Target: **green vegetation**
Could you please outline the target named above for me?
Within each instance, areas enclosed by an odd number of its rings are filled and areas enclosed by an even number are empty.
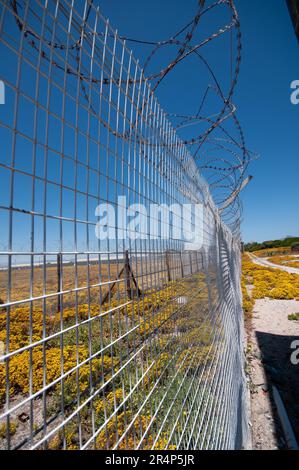
[[[6,439],[7,431],[7,425],[6,423],[2,423],[0,426],[0,438],[4,439],[5,437]],[[18,426],[17,422],[11,421],[9,425],[10,435],[11,436],[13,436],[16,432]]]
[[[288,317],[289,320],[298,320],[299,322],[299,312],[294,314],[289,314]]]
[[[43,430],[44,418],[47,426],[59,417],[63,396],[64,416],[70,417],[63,429],[59,429],[47,440],[46,447],[53,450],[65,449],[72,450],[80,448],[82,439],[85,443],[95,429],[99,429],[94,446],[98,449],[113,449],[122,437],[117,447],[121,450],[135,449],[137,441],[142,441],[142,449],[175,449],[176,442],[170,434],[174,427],[176,433],[182,432],[188,420],[188,428],[193,429],[193,419],[198,418],[194,412],[189,420],[188,409],[181,412],[186,395],[201,386],[193,376],[201,377],[204,373],[204,383],[200,392],[204,411],[212,394],[214,368],[225,347],[223,328],[220,316],[209,316],[207,306],[210,298],[217,300],[217,273],[210,268],[209,274],[210,286],[206,281],[206,274],[201,272],[171,281],[166,280],[144,289],[139,297],[128,298],[125,282],[119,283],[118,289],[111,292],[108,300],[99,306],[98,291],[94,289],[87,295],[82,288],[83,296],[67,297],[60,312],[51,303],[46,319],[39,301],[32,306],[24,305],[9,309],[10,322],[9,335],[11,350],[15,352],[9,363],[9,392],[15,403],[32,393],[36,393],[35,405],[42,406],[41,394],[46,375],[48,389],[44,392],[47,402],[46,418],[37,416],[32,423],[37,437]],[[8,431],[6,422],[0,422],[0,441],[5,440],[9,434],[15,447],[21,439],[29,439],[31,431],[29,419],[18,433],[12,420]],[[1,363],[0,368],[0,411],[4,410],[7,384],[6,363]],[[0,341],[7,342],[7,309],[3,307],[0,311]],[[18,281],[19,295],[24,299],[26,271],[20,269]],[[173,405],[161,407],[158,414],[153,416],[153,403],[161,403],[164,399]],[[80,412],[81,432],[80,436],[76,412],[79,402],[81,406]],[[53,337],[43,346],[39,345],[44,335]],[[54,270],[51,270],[51,287],[55,286]],[[61,347],[60,330],[63,321],[63,347]],[[91,390],[95,392],[92,401],[88,400]],[[0,295],[1,291],[1,276],[5,275],[0,273]],[[64,379],[60,380],[62,376],[62,363]],[[32,344],[30,352],[27,347]]]
[[[286,237],[286,238],[278,240],[273,240],[265,241],[261,243],[255,242],[250,242],[244,245],[245,252],[246,251],[252,252],[264,249],[272,248],[287,247],[291,247],[295,244],[299,244],[299,237]]]

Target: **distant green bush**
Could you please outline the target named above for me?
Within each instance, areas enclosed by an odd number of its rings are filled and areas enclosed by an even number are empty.
[[[299,312],[294,314],[289,314],[288,317],[289,320],[299,320]]]
[[[289,247],[287,246],[293,247],[294,245],[298,246],[298,250],[299,248],[299,237],[286,237],[286,238],[278,240],[273,240],[265,241],[261,243],[255,242],[251,242],[244,245],[245,252],[246,251],[247,251],[251,252],[260,250],[270,248]]]

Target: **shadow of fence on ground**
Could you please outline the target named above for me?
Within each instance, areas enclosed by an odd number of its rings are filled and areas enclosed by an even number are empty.
[[[276,434],[278,438],[281,436],[280,424],[272,393],[272,384],[276,385],[280,393],[297,440],[299,442],[299,403],[298,399],[299,381],[299,364],[296,365],[291,363],[291,356],[294,351],[291,346],[295,340],[299,340],[299,336],[276,335],[257,331],[256,335],[259,347],[262,354],[262,361],[268,385],[272,409],[276,425]]]

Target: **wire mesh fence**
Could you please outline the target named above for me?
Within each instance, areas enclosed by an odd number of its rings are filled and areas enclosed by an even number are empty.
[[[0,447],[6,449],[210,449],[242,448],[247,437],[246,392],[243,359],[240,278],[240,243],[222,223],[209,191],[184,143],[178,137],[156,99],[140,66],[124,42],[90,1],[0,1],[0,34],[1,78],[5,86],[5,103],[0,110],[0,170],[1,186],[0,209],[0,325]],[[200,207],[197,223],[192,207]],[[130,223],[124,224],[123,217],[130,217]]]

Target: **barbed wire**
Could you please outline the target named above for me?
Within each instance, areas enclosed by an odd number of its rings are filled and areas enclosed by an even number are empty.
[[[138,79],[138,83],[145,82],[152,84],[152,94],[177,66],[191,57],[195,58],[206,68],[212,82],[205,85],[203,94],[200,98],[197,112],[191,115],[179,113],[166,115],[172,122],[182,140],[166,146],[185,144],[210,185],[216,203],[220,208],[235,192],[237,195],[228,208],[223,211],[222,217],[228,221],[233,230],[238,230],[242,209],[237,191],[241,186],[251,160],[256,157],[246,147],[243,129],[237,116],[233,98],[240,72],[242,41],[240,22],[234,0],[199,1],[197,9],[191,20],[170,37],[160,41],[152,41],[110,33],[108,27],[103,31],[87,31],[88,20],[95,2],[90,0],[86,3],[82,24],[72,18],[78,38],[69,44],[40,37],[37,31],[22,20],[22,1],[11,0],[10,4],[19,30],[32,48],[53,67],[79,79],[83,98],[87,101],[89,109],[113,135],[119,138],[134,142],[142,147],[155,145],[141,134],[134,123],[130,123],[130,129],[120,132],[114,128],[97,113],[88,90],[90,85],[99,87],[110,85],[112,80],[117,86],[131,87],[136,82],[136,78],[129,76],[125,79],[120,76],[111,77],[104,72],[98,77],[82,70],[80,55],[84,42],[91,42],[95,37],[100,41],[107,41],[108,37],[129,43],[152,46],[152,51],[145,57],[142,75]],[[218,77],[209,60],[205,58],[201,51],[210,43],[223,37],[230,32],[229,52],[231,77],[229,89],[226,93],[221,85],[224,77]],[[217,10],[224,7],[232,20],[198,42],[196,35],[206,15],[213,13],[218,20]],[[177,48],[174,58],[156,72],[148,72],[149,68],[154,66],[154,59],[158,52],[169,46]],[[74,53],[74,63],[67,65],[47,53],[45,46]],[[211,114],[205,116],[203,110],[208,98],[212,92],[222,105]],[[194,136],[184,139],[184,129],[194,126]],[[141,116],[144,108],[148,103],[144,100],[136,111]],[[68,17],[69,13],[60,1],[59,9]],[[198,134],[197,127],[205,123],[208,127]],[[143,150],[144,159],[148,157]],[[104,66],[109,70],[107,62]]]

